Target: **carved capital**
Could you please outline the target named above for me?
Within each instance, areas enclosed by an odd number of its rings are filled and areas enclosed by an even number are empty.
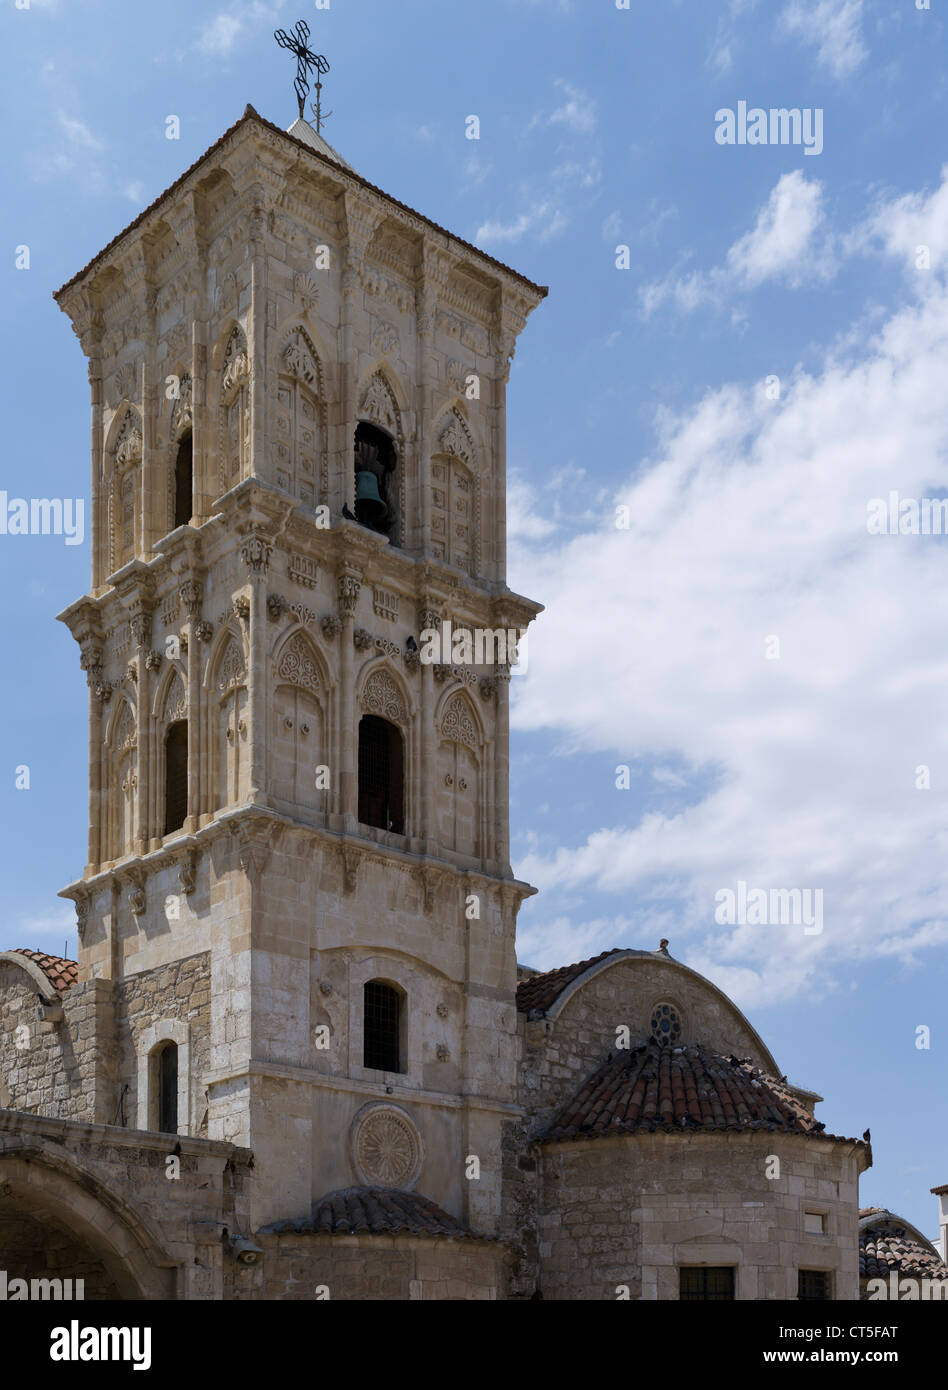
[[[182,855],[178,862],[178,875],[181,888],[186,896],[190,895],[194,890],[196,885],[197,855],[194,850],[189,850]]]
[[[272,544],[268,538],[260,533],[254,532],[249,536],[241,547],[241,558],[248,568],[252,577],[264,577],[268,571],[273,549]]]
[[[201,586],[194,579],[189,579],[180,587],[180,597],[185,606],[190,618],[195,618],[200,610],[202,594]]]
[[[340,609],[344,617],[352,617],[356,610],[361,590],[361,575],[355,572],[349,571],[338,575],[337,588]]]
[[[350,894],[356,890],[358,870],[363,856],[361,851],[353,846],[344,843],[339,849],[344,893]]]

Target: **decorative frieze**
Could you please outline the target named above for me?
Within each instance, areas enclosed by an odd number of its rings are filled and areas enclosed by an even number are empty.
[[[373,608],[376,615],[393,622],[397,621],[399,609],[399,595],[393,591],[377,586],[373,586]]]
[[[319,575],[319,569],[316,561],[301,553],[291,553],[288,558],[288,577],[294,582],[311,589],[316,587]]]

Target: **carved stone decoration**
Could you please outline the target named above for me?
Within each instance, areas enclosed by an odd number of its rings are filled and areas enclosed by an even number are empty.
[[[187,896],[194,892],[196,884],[197,856],[194,851],[188,851],[179,861],[178,871],[179,881],[183,892]]]
[[[357,628],[353,630],[353,641],[357,650],[366,650],[373,646],[374,642],[372,634],[362,628]]]
[[[406,648],[402,654],[406,667],[411,671],[415,671],[419,669],[420,665],[420,652],[416,649]]]
[[[202,620],[195,625],[195,634],[201,642],[206,643],[210,641],[213,635],[214,628],[212,623],[206,620]]]
[[[184,682],[180,673],[176,671],[169,685],[165,696],[164,707],[164,718],[167,724],[187,717],[187,697]]]
[[[451,674],[451,667],[443,663],[437,663],[432,666],[432,670],[435,680],[442,684]]]
[[[340,618],[335,615],[325,615],[320,622],[321,629],[324,635],[328,639],[332,639],[338,636],[342,629],[343,624]]]
[[[398,409],[389,384],[380,372],[376,372],[367,384],[360,403],[359,412],[361,417],[375,422],[396,439],[400,436],[400,425]]]
[[[230,335],[225,349],[222,373],[222,389],[224,393],[229,393],[250,375],[250,364],[243,333],[236,325]]]
[[[233,601],[233,612],[239,619],[245,622],[249,620],[251,607],[249,598],[245,595],[237,595]]]
[[[281,370],[288,375],[296,377],[320,395],[319,367],[311,349],[312,345],[308,337],[302,330],[298,330],[292,339],[283,350]]]
[[[146,881],[141,871],[133,871],[129,877],[129,904],[134,917],[141,917],[146,911],[147,904],[146,893]]]
[[[351,573],[344,573],[338,577],[338,595],[340,607],[345,616],[351,616],[355,613],[361,590],[361,580]]]
[[[406,724],[408,716],[402,697],[394,681],[385,669],[376,669],[371,673],[362,690],[361,703],[363,709],[397,724]]]
[[[113,745],[116,751],[120,753],[128,751],[135,748],[137,744],[137,734],[135,717],[131,708],[127,702],[123,702],[124,706],[113,739]]]
[[[473,368],[458,359],[450,359],[446,367],[446,374],[448,382],[460,393],[465,390],[466,380],[473,372]]]
[[[243,683],[245,679],[245,666],[243,654],[236,639],[231,636],[219,665],[218,670],[217,688],[220,693],[224,694]]]
[[[294,291],[305,312],[314,307],[319,301],[319,284],[312,276],[305,272],[299,272],[294,275]]]
[[[379,319],[373,331],[371,342],[374,351],[387,356],[396,354],[399,347],[399,337],[396,328],[384,320]]]
[[[340,848],[340,853],[343,883],[343,889],[346,894],[351,894],[356,891],[358,870],[362,857],[362,852],[354,847],[344,843]]]
[[[272,543],[264,536],[258,533],[252,533],[241,547],[241,557],[253,576],[257,577],[267,574],[273,549]]]
[[[439,435],[437,451],[457,458],[474,467],[474,447],[472,438],[465,422],[457,412],[454,410]]]
[[[318,565],[316,561],[300,553],[291,553],[288,558],[288,577],[293,581],[305,587],[315,588],[318,581],[319,572]]]
[[[362,1184],[410,1190],[417,1180],[423,1162],[423,1148],[420,1133],[406,1112],[395,1105],[373,1105],[356,1116],[352,1132],[352,1149],[355,1168]]]
[[[152,650],[145,655],[145,666],[147,670],[152,672],[156,671],[160,668],[163,658],[163,653],[159,650]]]
[[[136,660],[132,660],[127,665],[127,678],[132,681],[133,684],[138,682],[138,668]]]
[[[440,1001],[436,1007],[436,1012],[439,1017],[443,1019],[447,1018],[449,1013],[448,1005],[444,1001]]]
[[[482,699],[486,702],[494,698],[496,690],[496,683],[494,678],[486,676],[480,679],[479,684],[479,692]]]
[[[413,870],[413,876],[421,891],[424,916],[431,916],[434,911],[436,903],[436,893],[442,876],[439,871],[429,865]]]
[[[472,749],[477,747],[477,731],[465,698],[458,693],[449,701],[441,722],[441,735],[443,739],[464,744]]]
[[[172,361],[176,361],[182,357],[190,335],[190,326],[183,322],[175,325],[167,334],[167,339],[169,354]]]
[[[193,384],[191,374],[187,372],[181,379],[179,385],[179,394],[172,407],[171,422],[171,438],[176,440],[189,429],[193,427]]]
[[[279,662],[277,674],[280,679],[314,693],[319,691],[321,687],[318,671],[306,640],[298,633],[284,649]]]
[[[272,621],[279,621],[283,613],[287,606],[287,602],[282,595],[274,593],[267,596],[267,607],[268,615]]]
[[[153,614],[150,609],[142,607],[132,614],[129,619],[131,636],[136,647],[140,648],[145,646],[151,641],[153,621]]]
[[[80,894],[74,899],[77,921],[77,929],[80,942],[84,942],[85,934],[89,921],[90,909],[90,900],[88,895]]]
[[[424,607],[418,610],[418,616],[419,632],[429,630],[438,632],[440,636],[442,618],[440,612],[432,607]]]
[[[437,1045],[436,1052],[437,1060],[440,1062],[446,1062],[450,1060],[450,1050],[448,1046],[442,1043]]]
[[[112,688],[110,683],[106,681],[98,681],[95,686],[93,692],[96,698],[100,700],[103,704],[107,703],[111,698],[112,692]]]
[[[373,586],[373,608],[376,615],[392,621],[397,621],[399,608],[399,594],[378,586]]]
[[[180,588],[180,597],[186,608],[189,617],[193,619],[198,614],[202,597],[201,588],[194,580],[188,579]]]
[[[124,400],[137,402],[139,397],[139,373],[137,364],[127,362],[121,365],[115,373],[114,384],[113,402],[116,406]]]
[[[319,982],[320,993],[327,997],[332,995],[333,991],[333,986],[331,981],[323,977]]]
[[[138,423],[137,413],[128,410],[124,417],[115,446],[115,456],[117,465],[121,469],[132,463],[141,462],[143,446],[142,432]]]

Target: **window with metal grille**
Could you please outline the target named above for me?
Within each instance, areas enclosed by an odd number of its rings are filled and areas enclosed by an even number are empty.
[[[400,1042],[401,1020],[401,996],[396,988],[378,981],[371,981],[364,985],[363,1004],[363,1034],[364,1038],[363,1065],[369,1069],[394,1072],[402,1072]]]
[[[828,1271],[800,1269],[798,1273],[798,1299],[805,1301],[830,1301],[830,1275]]]
[[[178,447],[175,468],[175,487],[174,528],[190,523],[192,514],[193,462],[192,435],[188,433],[181,440]]]
[[[715,1301],[734,1300],[735,1294],[734,1267],[681,1267],[679,1271],[680,1277],[679,1297],[681,1301]]]
[[[188,726],[185,720],[173,723],[168,730],[165,742],[165,835],[183,827],[187,814],[188,750]]]
[[[367,422],[358,422],[355,434],[354,460],[356,484],[355,491],[355,517],[362,524],[388,537],[391,545],[398,545],[396,448],[393,440],[385,431]]]
[[[158,1130],[163,1133],[177,1133],[178,1127],[178,1051],[177,1044],[167,1041],[161,1048],[156,1057],[157,1069],[157,1092]]]
[[[404,833],[403,778],[403,745],[401,732],[396,726],[377,716],[367,715],[361,718],[359,728],[358,780],[359,792],[358,818],[361,823],[399,834]]]

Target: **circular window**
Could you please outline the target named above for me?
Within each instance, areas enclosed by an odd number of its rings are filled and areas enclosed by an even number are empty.
[[[655,1005],[652,1012],[651,1021],[651,1028],[652,1036],[661,1044],[669,1045],[679,1042],[681,1034],[681,1020],[677,1009],[671,1004],[663,1002]]]

